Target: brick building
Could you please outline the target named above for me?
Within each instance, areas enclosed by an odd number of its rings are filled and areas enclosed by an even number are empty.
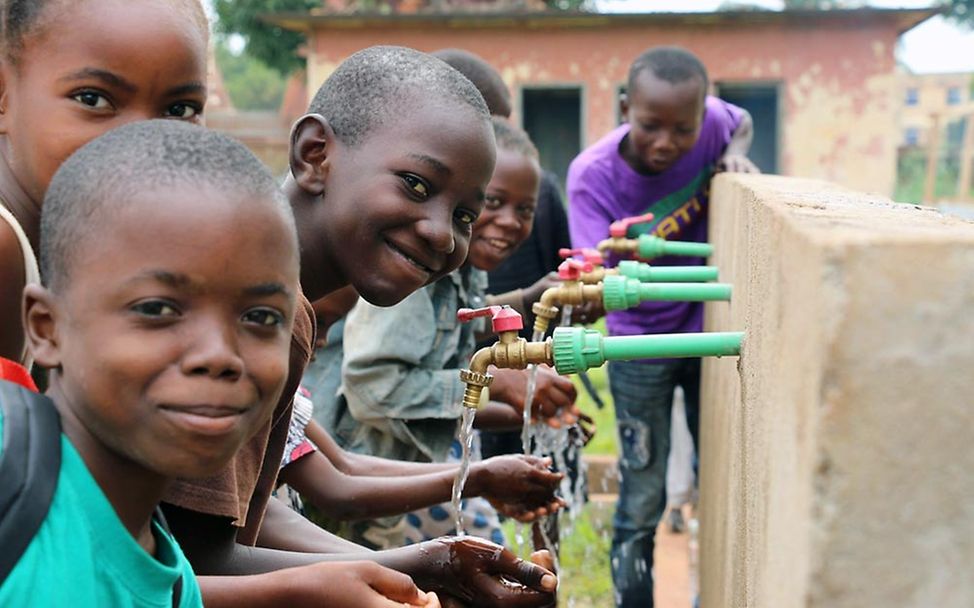
[[[821,11],[729,11],[709,13],[596,14],[541,11],[501,12],[481,9],[447,13],[428,9],[411,13],[369,14],[341,13],[326,8],[308,13],[270,15],[269,20],[285,28],[307,33],[308,87],[312,92],[347,55],[373,44],[398,44],[426,51],[455,46],[477,53],[497,67],[515,95],[515,116],[538,143],[544,164],[564,176],[567,165],[579,150],[595,141],[619,122],[618,101],[631,60],[650,45],[677,44],[696,52],[707,66],[717,94],[750,110],[758,128],[752,155],[764,171],[826,179],[851,187],[890,194],[894,187],[902,92],[897,80],[894,51],[899,35],[936,13],[928,9],[864,9]]]

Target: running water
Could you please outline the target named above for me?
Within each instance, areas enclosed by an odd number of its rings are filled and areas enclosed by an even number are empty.
[[[571,318],[572,320],[573,305],[569,304],[565,304],[562,309],[561,326],[569,327],[572,325]]]
[[[473,426],[476,410],[468,407],[463,407],[462,416],[458,439],[462,447],[462,457],[459,469],[452,488],[452,504],[455,514],[457,536],[463,537],[465,533],[461,505],[461,496],[469,471],[473,438]]]
[[[531,416],[533,400],[537,382],[538,368],[536,364],[532,364],[527,367],[528,373],[528,381],[524,404],[523,414],[522,437],[522,449],[525,454],[531,454],[531,444],[532,434]],[[535,331],[532,335],[532,342],[541,342],[544,338],[544,332]]]

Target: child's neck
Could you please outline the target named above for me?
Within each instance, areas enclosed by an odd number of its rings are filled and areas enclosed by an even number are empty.
[[[296,222],[300,254],[300,280],[302,292],[308,300],[313,302],[349,284],[348,280],[341,275],[329,248],[320,234],[316,233],[312,227],[316,225],[308,216],[316,211],[321,202],[316,196],[310,194],[299,186],[289,174],[282,188],[291,205]]]
[[[71,408],[64,406],[71,400],[63,392],[57,378],[57,373],[52,371],[50,388],[47,394],[55,403],[60,414],[63,431],[82,458],[88,470],[107,498],[124,526],[140,545],[151,555],[155,555],[156,547],[151,525],[152,514],[159,503],[169,480],[162,476],[141,466],[107,447],[78,419]]]
[[[6,139],[0,136],[0,198],[3,204],[14,216],[23,229],[35,252],[39,250],[40,222],[41,209],[40,204],[32,200],[26,192],[20,185],[10,167],[8,159],[9,153]]]

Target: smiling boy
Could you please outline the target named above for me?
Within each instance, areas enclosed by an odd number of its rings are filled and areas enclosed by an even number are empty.
[[[465,260],[472,226],[484,205],[484,192],[495,161],[493,136],[483,100],[471,84],[441,62],[419,52],[397,47],[373,47],[352,55],[332,74],[313,100],[309,113],[293,126],[290,146],[291,172],[284,187],[296,220],[301,258],[301,289],[313,301],[350,283],[369,301],[389,305],[452,271]],[[290,400],[311,350],[311,331],[294,335],[288,391],[272,419],[221,473],[207,479],[182,479],[169,490],[163,504],[175,533],[200,574],[207,606],[238,606],[243,596],[250,605],[277,605],[286,600],[321,601],[333,587],[322,574],[323,562],[349,559],[374,561],[411,575],[422,588],[449,593],[468,602],[479,596],[494,605],[545,605],[557,581],[550,572],[520,560],[496,546],[464,539],[443,539],[396,551],[371,553],[324,532],[270,496],[283,455],[291,409]],[[509,585],[500,576],[515,578],[524,585]],[[314,317],[306,312],[301,318],[308,324]]]
[[[58,170],[46,195],[41,231],[41,266],[45,285],[30,284],[24,293],[26,334],[37,363],[50,371],[49,396],[61,417],[63,459],[57,488],[46,519],[0,589],[1,605],[170,606],[176,581],[181,581],[180,606],[201,606],[199,590],[181,550],[152,513],[172,477],[200,477],[220,469],[269,417],[283,389],[296,303],[298,260],[293,220],[268,171],[242,146],[201,128],[162,120],[121,128],[85,146]],[[240,262],[228,267],[226,255]]]

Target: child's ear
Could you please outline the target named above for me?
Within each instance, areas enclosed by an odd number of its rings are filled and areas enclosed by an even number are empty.
[[[302,189],[313,195],[319,196],[325,192],[325,184],[330,166],[329,154],[333,152],[337,140],[333,130],[325,118],[318,114],[308,114],[299,119],[292,128],[290,139],[289,154],[290,167],[293,178]]]
[[[57,329],[58,318],[56,300],[52,293],[47,289],[37,284],[30,284],[24,289],[23,302],[23,322],[26,339],[35,362],[45,368],[57,368],[60,364],[60,347]]]
[[[628,122],[628,116],[629,104],[628,97],[626,93],[620,94],[619,103],[620,116],[622,117],[623,122]]]

